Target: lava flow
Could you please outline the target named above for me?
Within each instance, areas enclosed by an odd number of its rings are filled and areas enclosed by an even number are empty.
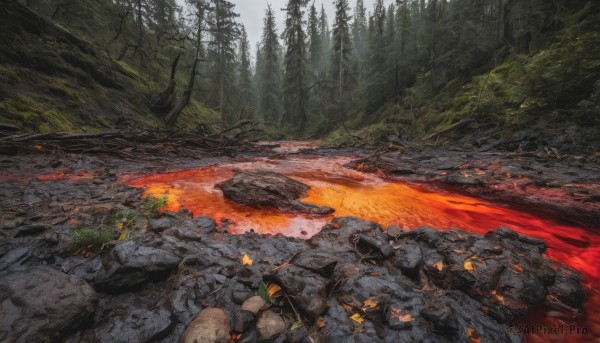
[[[548,245],[548,256],[581,272],[585,277],[585,287],[588,298],[585,305],[587,311],[600,305],[597,287],[600,283],[600,270],[595,262],[600,261],[600,236],[592,230],[561,225],[552,220],[473,198],[427,187],[386,180],[377,176],[345,168],[343,165],[352,159],[344,157],[296,157],[285,159],[258,158],[250,161],[212,166],[206,168],[153,175],[122,180],[127,184],[137,187],[146,187],[146,194],[158,197],[167,195],[169,200],[165,209],[173,211],[186,208],[196,216],[207,215],[217,220],[232,233],[241,233],[251,230],[260,233],[281,234],[294,237],[308,238],[315,234],[334,216],[354,216],[374,221],[385,227],[393,224],[408,229],[425,226],[441,229],[458,228],[481,234],[502,226],[507,226],[523,234],[541,239]],[[299,214],[284,213],[274,209],[258,209],[236,204],[226,200],[215,185],[232,177],[236,170],[264,170],[278,172],[310,185],[311,189],[302,201],[334,208],[336,212],[332,216],[317,217]],[[591,331],[598,332],[600,324],[588,317],[582,324],[594,327]],[[544,322],[559,323],[561,318]],[[570,317],[569,324],[575,320]]]

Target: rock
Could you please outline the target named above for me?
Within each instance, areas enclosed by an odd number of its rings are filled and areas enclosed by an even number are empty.
[[[181,258],[166,250],[140,245],[137,242],[131,241],[116,246],[106,254],[102,262],[102,268],[96,275],[94,282],[96,289],[103,292],[112,293],[118,293],[128,291],[136,288],[149,281],[154,281],[166,278],[172,271],[176,270]]]
[[[328,207],[322,206],[318,206],[298,201],[310,188],[309,186],[280,174],[276,173],[261,171],[246,171],[239,172],[231,179],[217,185],[222,190],[225,197],[234,202],[254,207],[273,207],[283,211],[294,211],[307,212],[312,214],[323,215],[332,213],[334,210]]]
[[[273,338],[281,334],[285,331],[287,326],[283,316],[277,313],[270,310],[262,312],[257,321],[256,327],[258,334],[261,339],[268,339]]]
[[[337,264],[337,258],[326,252],[314,251],[308,251],[297,255],[289,262],[294,265],[314,272],[325,278],[329,279],[334,272],[335,268]]]
[[[31,248],[27,246],[23,246],[9,251],[0,258],[0,271],[6,270],[10,270],[14,271],[23,269],[23,263],[27,261],[31,256]]]
[[[171,219],[167,217],[161,217],[163,218],[153,219],[149,219],[148,223],[148,227],[151,231],[159,233],[171,227],[172,225]]]
[[[371,236],[363,234],[354,234],[356,235],[351,235],[349,239],[351,244],[354,244],[362,253],[375,256],[377,258],[382,259],[386,258],[390,256],[392,252],[392,248],[389,244],[383,237],[379,236]]]
[[[232,294],[233,300],[236,304],[241,305],[248,299],[252,297],[255,293],[247,289],[235,289]]]
[[[274,273],[269,274],[264,277],[266,281],[278,284],[286,293],[290,298],[296,308],[307,316],[310,321],[315,321],[327,307],[327,289],[329,281],[309,270],[292,265],[287,265],[278,269]]]
[[[242,305],[241,308],[242,311],[246,311],[254,315],[257,315],[260,310],[264,308],[267,304],[265,300],[262,297],[258,296],[253,296],[245,301]]]
[[[37,224],[32,224],[20,226],[15,229],[15,237],[33,236],[43,232],[51,228],[51,226],[47,224],[43,224],[35,223]]]
[[[428,321],[434,324],[436,330],[448,332],[454,332],[458,330],[455,314],[451,306],[445,303],[435,303],[433,304],[420,310],[420,312],[422,317]]]
[[[180,342],[183,343],[228,343],[230,338],[230,326],[229,321],[223,310],[215,308],[206,308],[199,313],[196,317],[189,325],[181,337]]]
[[[54,341],[75,330],[83,323],[87,321],[94,312],[97,302],[96,295],[92,287],[79,278],[67,275],[48,267],[37,267],[26,270],[12,273],[0,277],[0,342],[41,342]]]
[[[240,312],[236,312],[234,320],[234,327],[233,329],[235,332],[242,333],[248,330],[252,325],[254,321],[254,316],[252,313],[245,311],[238,311]]]
[[[393,260],[393,264],[401,270],[405,274],[410,277],[414,279],[418,276],[418,271],[422,264],[423,260],[421,248],[417,245],[404,244],[399,247],[395,252],[395,256]]]
[[[111,315],[106,323],[101,323],[97,328],[93,330],[93,337],[84,337],[84,340],[88,340],[100,342],[125,343],[134,342],[150,342],[161,338],[168,334],[173,327],[173,323],[170,312],[165,309],[152,310],[144,309],[133,309],[122,315]]]

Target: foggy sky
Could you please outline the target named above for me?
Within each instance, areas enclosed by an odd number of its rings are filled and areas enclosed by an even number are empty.
[[[231,0],[236,6],[235,11],[241,15],[238,19],[246,28],[253,52],[255,50],[256,44],[260,39],[263,27],[263,21],[267,4],[270,3],[275,12],[278,26],[278,33],[281,34],[284,28],[285,12],[280,9],[285,8],[288,0]],[[314,0],[315,6],[320,13],[321,5],[323,5],[331,27],[333,23],[334,11],[334,0]],[[364,0],[364,5],[367,9],[367,12],[372,12],[375,0]],[[350,8],[349,14],[352,16],[356,0],[349,0]],[[387,5],[392,0],[383,0]],[[306,14],[308,14],[309,5],[306,9]]]
[[[244,25],[247,31],[253,56],[256,49],[256,45],[261,36],[263,27],[263,21],[268,2],[270,3],[275,12],[278,28],[278,34],[281,34],[284,28],[285,12],[280,10],[286,6],[288,0],[229,0],[236,5],[235,12],[239,14],[238,21]],[[314,0],[315,6],[320,13],[321,5],[324,6],[330,25],[330,29],[333,24],[334,10],[334,0]],[[364,5],[367,9],[367,13],[372,12],[376,0],[364,0]],[[350,8],[349,14],[352,16],[356,0],[349,0]],[[184,6],[184,0],[176,0],[180,5]],[[386,7],[392,0],[384,0]],[[305,13],[308,13],[308,6]]]

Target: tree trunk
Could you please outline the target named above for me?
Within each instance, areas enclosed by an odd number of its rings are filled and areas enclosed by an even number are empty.
[[[196,71],[197,64],[199,59],[197,55],[193,63],[187,88],[183,93],[182,97],[178,104],[168,113],[165,120],[168,125],[174,125],[178,117],[190,101],[195,81]]]
[[[171,72],[169,82],[166,88],[158,95],[153,107],[155,112],[160,115],[163,115],[169,112],[172,108],[173,103],[174,99],[174,92],[176,85],[175,76],[176,70],[181,54],[179,53],[176,57],[172,64],[171,68]]]

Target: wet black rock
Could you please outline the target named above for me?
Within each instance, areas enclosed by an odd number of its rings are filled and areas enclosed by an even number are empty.
[[[239,172],[231,179],[217,185],[222,190],[225,197],[230,200],[237,203],[255,207],[272,207],[277,208],[283,211],[293,211],[306,212],[321,215],[329,214],[334,211],[332,208],[300,202],[298,199],[302,198],[310,188],[309,186],[280,174],[276,173],[261,171],[246,171]]]
[[[144,342],[151,342],[166,336],[173,327],[174,322],[171,319],[171,315],[166,309],[135,309],[119,314],[114,314],[107,318],[105,322],[100,322],[96,328],[83,337],[82,341],[110,342],[115,343]]]
[[[164,217],[160,218],[154,219],[149,219],[148,223],[148,227],[151,231],[156,232],[161,232],[172,227],[173,224],[171,219],[167,217]]]
[[[292,265],[286,265],[269,274],[265,275],[265,281],[274,283],[280,286],[287,294],[298,310],[308,317],[308,319],[313,322],[323,313],[327,306],[327,289],[329,284],[329,280],[322,277],[312,271]]]
[[[19,237],[31,236],[39,234],[51,228],[51,226],[47,224],[34,223],[36,224],[32,224],[20,226],[15,229],[14,228],[16,238]]]
[[[181,258],[169,251],[141,245],[133,240],[116,246],[106,254],[102,262],[102,268],[96,275],[94,282],[96,289],[103,292],[112,293],[118,293],[132,290],[140,286],[149,281],[154,281],[166,278],[172,271],[176,270]]]
[[[27,270],[7,274],[0,277],[0,342],[44,342],[53,341],[75,330],[87,321],[93,313],[97,303],[97,299],[94,289],[84,281],[76,277],[70,276],[48,267],[37,267]]]
[[[240,312],[236,312],[235,316],[234,321],[233,331],[240,333],[242,333],[246,331],[251,327],[254,322],[254,316],[252,313],[245,311],[238,311]]]
[[[314,272],[325,278],[330,278],[334,271],[338,260],[339,259],[327,252],[315,251],[308,251],[294,256],[290,263],[294,265]]]

